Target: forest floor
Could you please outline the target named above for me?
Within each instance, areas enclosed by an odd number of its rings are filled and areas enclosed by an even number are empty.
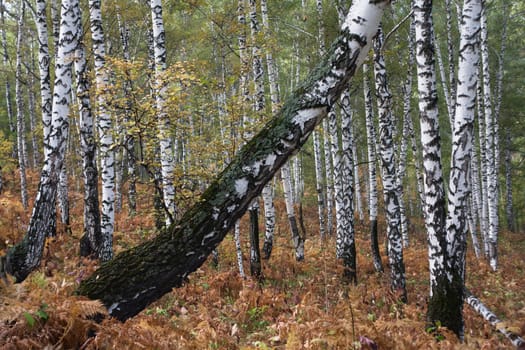
[[[385,274],[375,274],[370,254],[367,226],[357,224],[358,286],[342,284],[342,269],[335,257],[335,239],[319,240],[315,206],[306,205],[304,215],[306,227],[305,262],[295,261],[283,204],[277,201],[276,239],[271,259],[263,262],[264,281],[260,283],[250,278],[244,280],[239,277],[232,235],[227,236],[219,248],[219,266],[213,266],[209,261],[189,277],[186,285],[171,292],[125,323],[107,318],[98,323],[91,316],[105,310],[100,303],[73,296],[78,283],[96,269],[98,263],[78,257],[78,244],[82,226],[82,194],[71,192],[72,234],[61,233],[47,242],[41,268],[20,284],[0,282],[0,349],[309,349],[512,349],[511,343],[466,304],[464,310],[466,341],[462,343],[444,327],[428,328],[425,322],[426,304],[428,293],[428,256],[424,230],[421,223],[412,223],[410,234],[411,243],[404,253],[409,304],[401,304],[389,290],[388,268]],[[513,331],[524,336],[525,329],[525,233],[502,232],[499,245],[499,270],[493,273],[485,261],[476,259],[469,245],[467,266],[467,287]],[[0,195],[0,255],[4,255],[7,247],[20,239],[26,231],[30,211],[24,211],[12,184],[10,189]],[[154,236],[152,210],[140,209],[137,216],[129,218],[125,211],[117,215],[114,246],[117,253]],[[144,192],[139,203],[140,208],[150,207],[151,196]],[[248,238],[243,238],[246,268],[248,272]],[[387,263],[382,244],[383,265]],[[380,233],[385,223],[380,222]],[[33,177],[33,194],[36,185]]]

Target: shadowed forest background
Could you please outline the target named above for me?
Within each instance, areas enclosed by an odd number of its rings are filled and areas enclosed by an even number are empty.
[[[199,268],[182,276],[184,283],[123,322],[116,320],[119,305],[77,295],[92,295],[88,289],[102,263],[113,260],[118,254],[182,227],[185,214],[202,205],[201,195],[230,162],[242,162],[250,152],[235,156],[244,145],[258,153],[255,142],[268,133],[293,100],[303,97],[310,81],[323,73],[323,62],[331,62],[350,2],[340,1],[88,1],[7,1],[2,3],[2,95],[0,105],[0,349],[60,348],[303,349],[502,349],[525,346],[525,260],[523,132],[524,4],[508,0],[483,1],[481,27],[474,46],[480,60],[471,64],[477,83],[473,85],[471,135],[459,139],[471,148],[468,166],[457,166],[457,136],[465,127],[454,126],[454,111],[460,111],[461,66],[463,10],[470,2],[434,2],[430,56],[420,49],[417,15],[428,1],[398,1],[385,9],[372,49],[326,117],[296,154],[273,176],[239,222]],[[457,225],[452,225],[467,242],[464,276],[463,326],[449,330],[428,310],[430,289],[436,285],[432,259],[435,242],[424,217],[431,216],[425,197],[432,171],[427,145],[440,144],[444,199],[454,202],[457,194],[465,193]],[[434,66],[437,103],[423,110],[421,86],[416,85],[424,67]],[[429,110],[436,107],[440,136],[430,143],[421,132]],[[496,315],[490,321],[466,304],[469,293]],[[47,56],[43,56],[41,18],[48,25]],[[252,188],[237,178],[234,189],[240,198]],[[465,169],[469,180],[457,180],[454,173]],[[404,272],[396,275],[399,254]],[[432,57],[432,64],[421,64],[423,57]]]

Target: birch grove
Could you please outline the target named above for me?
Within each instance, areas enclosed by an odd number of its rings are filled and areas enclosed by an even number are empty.
[[[518,250],[523,224],[524,139],[522,135],[521,74],[525,67],[520,55],[524,5],[514,2],[412,0],[401,4],[388,0],[289,2],[242,0],[206,2],[161,1],[112,3],[90,0],[85,15],[78,0],[46,1],[0,1],[2,56],[0,83],[5,90],[0,103],[0,289],[12,282],[34,284],[64,274],[63,290],[103,302],[109,315],[123,321],[147,309],[146,316],[164,317],[164,309],[148,306],[175,288],[188,286],[168,310],[169,318],[194,313],[181,307],[187,291],[215,289],[220,284],[219,298],[247,322],[231,319],[231,338],[238,343],[261,323],[272,322],[264,304],[267,299],[288,309],[296,322],[304,307],[322,308],[327,318],[356,319],[354,346],[385,346],[384,338],[362,335],[367,327],[348,301],[367,304],[368,319],[380,332],[387,326],[377,321],[385,309],[405,328],[414,304],[427,314],[417,320],[422,333],[413,332],[413,342],[448,341],[483,346],[474,317],[483,318],[516,346],[524,344],[515,328],[520,321],[519,308],[508,306],[517,299],[521,263]],[[271,324],[267,346],[290,346],[294,329]],[[501,290],[508,290],[506,305],[492,313],[488,308]],[[478,315],[463,316],[463,304],[469,304]],[[310,331],[296,343],[310,347]],[[283,290],[282,304],[273,292]],[[508,274],[510,263],[517,265],[514,273]],[[482,301],[470,291],[481,291]],[[409,339],[394,339],[396,346]]]

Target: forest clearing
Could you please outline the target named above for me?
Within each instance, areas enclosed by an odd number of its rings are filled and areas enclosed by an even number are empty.
[[[82,205],[72,205],[72,235],[62,233],[48,241],[41,267],[21,284],[0,282],[0,349],[7,349],[321,349],[513,349],[511,343],[468,305],[464,306],[465,328],[465,343],[460,343],[454,334],[443,328],[429,328],[426,321],[426,307],[428,296],[428,265],[426,239],[422,222],[411,224],[412,245],[404,251],[407,280],[408,304],[399,303],[388,287],[388,274],[375,273],[369,247],[367,230],[361,223],[356,226],[358,278],[358,286],[344,284],[341,278],[342,267],[333,259],[335,242],[332,236],[321,242],[317,228],[315,206],[306,207],[304,213],[307,236],[305,244],[305,260],[299,263],[295,259],[283,202],[276,202],[277,213],[275,246],[271,259],[262,261],[264,278],[261,283],[250,277],[243,279],[238,274],[233,237],[228,235],[219,248],[219,265],[214,267],[210,259],[190,277],[186,285],[171,292],[125,323],[110,318],[98,323],[89,317],[98,312],[106,313],[104,306],[73,295],[81,280],[93,272],[98,263],[78,256],[78,241],[81,230]],[[501,251],[500,270],[494,274],[486,261],[476,259],[470,249],[467,259],[468,268],[467,287],[509,327],[522,336],[525,331],[525,290],[522,283],[525,278],[525,237],[520,233],[503,232],[500,245]],[[115,246],[117,253],[155,235],[153,214],[147,214],[130,219],[121,213],[116,219]],[[15,193],[9,191],[1,198],[0,215],[0,238],[3,243],[19,239],[28,220]],[[140,190],[138,203],[148,204],[148,194]],[[385,264],[384,247],[382,243],[380,248]],[[243,245],[247,252],[248,242],[243,238]],[[72,198],[79,198],[82,194],[72,193]],[[140,212],[147,213],[148,209],[139,207]],[[378,226],[385,227],[382,219]]]

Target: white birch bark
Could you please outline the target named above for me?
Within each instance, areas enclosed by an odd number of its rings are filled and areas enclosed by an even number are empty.
[[[482,93],[482,84],[478,78],[477,93],[478,132],[479,146],[479,171],[481,179],[480,185],[481,191],[481,200],[480,223],[481,235],[483,240],[484,254],[488,261],[489,253],[489,230],[488,207],[488,183],[487,178],[486,155],[486,150],[485,143],[486,138],[485,131],[484,107]],[[477,73],[481,76],[482,72]]]
[[[392,96],[389,90],[384,59],[381,52],[383,41],[382,33],[380,29],[374,41],[374,70],[379,122],[380,153],[382,182],[387,224],[388,257],[391,271],[390,275],[391,281],[391,289],[397,293],[400,301],[406,302],[407,298],[405,282],[405,271],[403,259],[403,250],[402,239],[400,231],[400,222],[399,201],[396,180],[396,174],[394,154],[392,105],[391,100]]]
[[[248,0],[249,6],[250,29],[252,67],[253,82],[254,86],[253,103],[252,105],[255,118],[259,119],[263,118],[265,105],[264,82],[264,72],[258,38],[260,31],[260,27],[257,12],[257,4],[256,0]],[[250,265],[251,275],[257,278],[262,278],[261,260],[259,247],[258,214],[258,203],[254,200],[254,204],[250,210],[250,253]],[[273,205],[272,182],[270,181],[263,189],[262,194],[265,218],[265,237],[273,236],[275,224],[275,210]],[[247,123],[249,130],[246,136],[246,141],[252,138],[255,125],[254,119],[248,116]]]
[[[497,270],[497,245],[499,225],[498,208],[498,183],[495,156],[496,141],[495,126],[496,122],[492,113],[492,104],[490,72],[489,65],[489,59],[488,34],[486,12],[486,8],[483,4],[483,9],[481,17],[481,50],[483,81],[483,96],[486,137],[485,141],[486,155],[486,161],[488,200],[489,244],[489,261],[490,265],[493,270]]]
[[[323,184],[325,188],[324,191],[325,196],[324,204],[326,208],[326,231],[329,236],[331,236],[333,231],[333,206],[334,200],[333,181],[332,156],[330,138],[328,134],[329,127],[327,118],[323,122],[322,132],[320,134],[322,137],[322,150],[324,157],[324,177],[325,183]],[[323,5],[321,0],[316,0],[317,14],[319,21],[318,39],[319,51],[319,57],[324,57],[326,50],[325,27],[324,22]]]
[[[89,93],[90,91],[90,81],[86,59],[86,52],[83,40],[79,40],[75,60],[75,69],[77,90],[76,93],[78,104],[80,121],[80,144],[82,159],[82,165],[84,188],[83,234],[80,240],[80,256],[92,256],[101,259],[104,251],[101,230],[101,226],[99,206],[98,173],[96,158],[96,137],[94,129],[94,121]]]
[[[115,181],[115,158],[113,149],[112,122],[111,117],[107,108],[106,93],[106,89],[109,83],[109,77],[105,65],[105,41],[102,23],[101,8],[101,0],[89,0],[90,23],[94,58],[95,77],[97,94],[96,93],[97,111],[97,125],[99,140],[99,149],[101,161],[102,198],[101,221],[101,229],[103,240],[103,246],[99,256],[102,261],[109,261],[113,256],[113,250],[112,245],[115,215],[114,217]]]
[[[471,188],[470,179],[471,156],[473,140],[473,130],[476,102],[476,88],[478,80],[479,48],[479,41],[477,35],[480,29],[481,0],[465,0],[462,15],[460,45],[459,49],[458,82],[454,123],[450,178],[448,185],[448,206],[446,238],[447,276],[447,281],[450,287],[448,302],[459,308],[459,318],[451,329],[462,339],[464,328],[461,312],[464,296],[465,265],[466,251],[466,241],[468,226],[466,213],[468,209],[468,199]]]
[[[160,155],[162,186],[163,200],[166,211],[166,225],[168,226],[173,223],[177,213],[176,212],[174,178],[175,155],[174,154],[172,137],[170,133],[170,120],[165,109],[167,88],[163,72],[166,70],[166,58],[165,35],[162,4],[162,0],[151,0],[151,10],[153,31],[155,66],[155,96],[158,122],[157,126],[158,130],[158,137],[160,148]]]
[[[506,49],[507,35],[507,31],[509,15],[509,2],[505,1],[503,5],[503,20],[501,38],[501,44],[498,56],[498,69],[496,75],[496,89],[495,93],[494,116],[494,136],[495,168],[496,174],[499,174],[500,164],[500,150],[499,127],[500,111],[502,102],[503,92],[504,61]],[[498,192],[499,190],[499,182],[498,184]]]
[[[400,200],[400,209],[401,233],[404,247],[409,246],[408,225],[408,220],[404,200],[404,189],[403,182],[406,175],[406,164],[408,145],[408,140],[410,136],[411,108],[411,103],[413,76],[413,67],[415,59],[414,48],[415,26],[413,18],[410,24],[408,43],[407,76],[403,85],[402,84],[403,102],[403,110],[402,137],[397,168],[398,168],[397,179],[398,193]],[[414,153],[414,158],[417,156]]]
[[[17,28],[16,51],[15,92],[15,97],[17,113],[16,121],[17,119],[17,144],[20,181],[21,199],[24,209],[28,209],[27,177],[26,172],[27,156],[25,142],[26,144],[25,135],[25,119],[23,98],[22,91],[22,64],[23,36],[25,29],[24,30],[25,5],[23,1],[20,1],[20,7],[18,13]]]
[[[442,291],[440,283],[444,278],[446,271],[446,260],[444,248],[445,240],[445,202],[441,161],[440,135],[438,117],[435,60],[433,53],[433,28],[431,7],[432,2],[428,0],[415,0],[414,13],[416,44],[416,59],[417,65],[420,125],[424,175],[424,195],[425,201],[423,209],[425,216],[425,224],[428,237],[428,243],[430,283],[429,317],[432,322],[436,320],[443,322],[441,314],[433,308],[434,303],[440,300]]]
[[[352,108],[350,104],[350,86],[341,94],[341,145],[342,171],[339,175],[342,181],[342,195],[343,215],[345,216],[344,227],[337,241],[344,269],[343,276],[346,282],[357,284],[357,265],[355,239],[354,198],[354,177],[358,178],[354,173],[355,168],[354,163],[354,152],[353,147],[355,145],[352,133],[352,121],[353,115]]]
[[[505,325],[504,321],[502,321],[489,309],[476,297],[469,291],[465,289],[465,302],[473,308],[477,312],[481,314],[485,320],[486,320],[502,334],[508,338],[514,346],[518,349],[522,349],[525,345],[525,340],[508,327]]]
[[[332,162],[335,206],[336,222],[336,258],[341,259],[343,255],[343,238],[345,235],[344,231],[347,225],[344,209],[343,196],[343,181],[342,177],[343,167],[343,161],[340,150],[337,120],[337,115],[334,107],[333,106],[328,115],[328,129],[327,131],[330,136],[330,145],[331,155],[329,158]]]
[[[7,45],[6,27],[5,20],[4,7],[3,0],[0,0],[0,31],[2,38],[2,51],[3,67],[8,70],[9,64],[9,57]],[[15,127],[13,112],[12,108],[11,87],[9,79],[6,76],[5,81],[5,100],[8,119],[9,130],[14,133]]]
[[[368,66],[365,62],[363,66],[363,84],[365,107],[365,114],[367,138],[368,172],[368,192],[370,231],[370,239],[372,256],[375,270],[378,272],[383,272],[383,268],[381,258],[379,251],[377,222],[378,208],[377,173],[376,172],[376,133],[373,118],[373,106],[369,81]]]
[[[243,133],[244,132],[246,120],[246,109],[250,99],[248,85],[248,63],[246,49],[246,25],[245,4],[245,0],[238,0],[237,7],[237,15],[238,23],[240,27],[238,35],[238,46],[240,63],[239,84],[241,116]],[[240,276],[245,279],[245,274],[243,264],[242,249],[240,237],[240,224],[238,220],[235,225],[234,236],[236,247],[238,265]]]
[[[38,55],[39,74],[40,82],[40,88],[41,108],[43,129],[44,149],[44,157],[47,157],[48,152],[47,151],[48,146],[51,120],[52,104],[52,97],[50,71],[50,60],[48,40],[49,40],[47,27],[46,2],[45,0],[36,0],[36,8],[35,21],[37,32],[39,50]]]

